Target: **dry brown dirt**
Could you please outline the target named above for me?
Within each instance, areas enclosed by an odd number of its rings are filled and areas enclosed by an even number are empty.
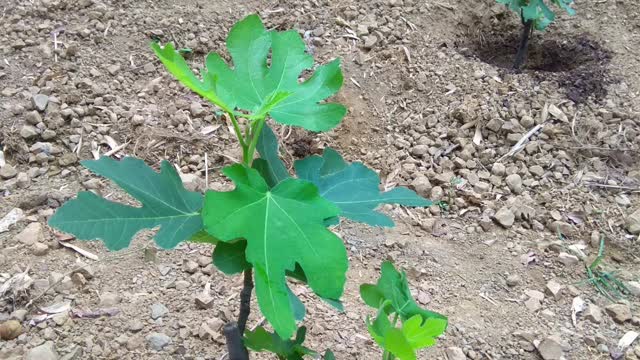
[[[298,129],[282,129],[287,163],[332,145],[352,161],[360,160],[379,171],[386,185],[406,185],[445,205],[422,210],[385,206],[398,225],[390,230],[345,223],[335,228],[350,252],[350,267],[342,314],[321,302],[303,286],[293,286],[307,306],[308,346],[316,350],[333,349],[339,359],[376,359],[382,354],[367,334],[364,319],[374,313],[359,300],[358,284],[375,281],[381,262],[389,258],[405,271],[421,305],[449,316],[450,327],[436,346],[420,353],[419,359],[455,359],[451,348],[461,348],[468,359],[536,359],[542,356],[537,344],[552,336],[561,346],[565,359],[606,359],[618,355],[617,342],[627,331],[640,331],[640,304],[634,294],[618,300],[631,311],[632,319],[617,324],[605,309],[613,303],[586,281],[585,265],[594,260],[601,235],[606,241],[604,268],[631,285],[640,280],[637,236],[628,232],[628,219],[639,208],[640,62],[640,9],[634,1],[578,1],[576,17],[561,16],[546,32],[533,35],[528,65],[518,74],[509,69],[520,29],[517,17],[492,1],[344,0],[225,1],[217,0],[0,0],[0,147],[5,162],[22,174],[0,179],[0,219],[16,207],[24,210],[26,217],[0,236],[0,285],[26,269],[35,283],[29,290],[0,299],[0,323],[17,316],[25,332],[16,339],[0,342],[1,359],[20,359],[45,342],[53,343],[60,359],[224,359],[225,353],[219,326],[236,316],[241,279],[225,277],[209,265],[210,247],[186,243],[171,251],[158,251],[154,261],[147,261],[154,248],[149,231],[138,236],[130,249],[110,254],[99,242],[70,241],[100,257],[94,261],[58,244],[59,235],[45,225],[49,216],[78,190],[91,189],[115,201],[128,199],[108,181],[96,178],[76,162],[124,144],[112,156],[138,156],[156,168],[162,158],[203,179],[208,171],[210,188],[229,187],[218,170],[240,156],[232,135],[206,102],[184,89],[167,73],[148,47],[152,37],[194,49],[190,61],[199,68],[207,51],[224,52],[224,39],[231,25],[249,13],[259,13],[269,28],[299,30],[319,64],[339,56],[343,61],[344,88],[336,98],[350,109],[343,124],[328,134],[310,134]],[[116,307],[120,313],[91,320],[64,314],[38,323],[39,308],[69,300],[74,312]],[[79,260],[90,265],[93,277],[83,284],[69,280],[49,289],[58,274],[67,275]],[[580,313],[574,325],[571,316],[575,297],[603,313],[598,323]],[[38,240],[47,249],[22,243],[18,235],[31,223],[43,224]],[[564,286],[561,292],[532,305],[530,289],[545,293],[549,280]],[[193,299],[210,282],[214,308],[198,310]],[[515,156],[504,154],[535,125],[545,124]],[[153,333],[163,333],[172,340],[162,351],[153,351],[146,338]],[[49,95],[46,111],[35,110],[32,99],[37,94]],[[497,224],[499,209],[515,214],[514,224]],[[152,304],[163,304],[169,312],[155,321],[151,317]],[[629,359],[640,359],[640,343],[620,351]],[[202,264],[192,274],[184,270],[189,259]],[[249,326],[261,321],[255,302]],[[43,141],[61,152],[42,151]],[[203,128],[222,125],[206,135]],[[204,169],[205,152],[210,169]]]

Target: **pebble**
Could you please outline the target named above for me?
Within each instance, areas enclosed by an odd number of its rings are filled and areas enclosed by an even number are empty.
[[[378,41],[378,40],[377,36],[373,35],[368,35],[364,37],[364,43],[363,47],[366,49],[371,49],[375,46]]]
[[[135,319],[131,321],[128,326],[129,331],[136,333],[140,331],[144,328],[144,324],[139,320]]]
[[[494,216],[494,219],[502,226],[506,228],[507,228],[511,227],[514,223],[515,219],[515,215],[513,213],[507,206],[504,206],[498,210]]]
[[[152,333],[146,337],[147,340],[151,348],[156,351],[161,351],[165,346],[169,345],[172,341],[170,337],[163,333]]]
[[[16,338],[22,334],[23,330],[20,321],[16,320],[9,320],[0,324],[0,339],[5,340],[12,340]]]
[[[462,349],[458,347],[447,347],[445,351],[447,359],[450,360],[466,360],[467,358]]]
[[[607,314],[616,322],[621,324],[627,321],[631,320],[632,316],[631,310],[629,305],[625,304],[612,304],[605,307]]]
[[[108,292],[104,292],[100,297],[100,301],[99,305],[102,307],[112,307],[120,303],[121,299],[119,295],[114,293]]]
[[[33,348],[28,351],[25,358],[27,360],[58,360],[58,355],[55,349],[53,342],[47,342],[39,346]]]
[[[556,299],[558,299],[561,295],[564,288],[564,286],[563,286],[554,280],[551,280],[547,283],[546,287],[545,292],[549,295]]]
[[[506,282],[509,287],[514,287],[520,285],[522,281],[522,278],[517,274],[512,274],[507,277]]]
[[[162,317],[167,314],[168,314],[169,311],[166,306],[160,303],[156,303],[151,306],[151,317],[154,321],[155,320]]]
[[[562,347],[559,340],[554,337],[548,337],[538,344],[537,349],[541,356],[545,360],[561,360],[564,355]]]
[[[194,273],[200,269],[199,264],[192,260],[185,259],[183,263],[183,268],[185,272],[193,274]]]
[[[590,304],[586,309],[583,314],[584,319],[594,323],[598,324],[602,322],[602,312],[601,308],[594,304]]]
[[[65,153],[59,158],[58,162],[60,166],[64,167],[72,165],[78,162],[77,154],[73,153]]]
[[[34,96],[33,95],[32,102],[33,104],[36,109],[40,111],[44,111],[46,108],[49,102],[49,96],[42,94],[38,94]]]
[[[40,134],[37,128],[31,125],[25,125],[21,128],[20,132],[20,136],[25,139],[31,139],[36,137]]]
[[[29,124],[34,126],[42,122],[42,117],[38,111],[30,111],[25,117],[25,121]]]
[[[510,190],[515,194],[520,194],[523,192],[522,179],[519,174],[512,174],[508,176],[507,176],[505,180]]]
[[[638,209],[627,217],[625,221],[625,226],[627,230],[630,233],[635,235],[640,234],[640,209]]]
[[[560,252],[558,256],[558,260],[566,266],[576,265],[579,261],[578,257],[574,255],[563,252]]]
[[[196,296],[194,300],[195,300],[196,307],[199,309],[210,309],[213,307],[215,299],[209,295],[205,293],[201,293]]]
[[[640,297],[640,282],[634,281],[630,281],[626,283],[627,288],[628,288],[630,293],[635,296],[638,297]]]
[[[30,246],[38,242],[44,242],[44,232],[42,224],[38,222],[33,222],[28,225],[18,234],[14,237],[14,241]]]
[[[7,164],[0,168],[0,178],[7,180],[8,179],[14,178],[18,173],[16,169],[11,165]]]
[[[47,254],[49,250],[49,248],[46,244],[39,242],[37,242],[32,245],[32,253],[36,256],[43,256]]]

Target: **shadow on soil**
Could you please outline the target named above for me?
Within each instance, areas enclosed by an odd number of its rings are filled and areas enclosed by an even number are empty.
[[[591,97],[596,101],[602,100],[607,94],[606,86],[615,82],[608,74],[608,66],[611,59],[611,53],[586,35],[568,36],[561,41],[554,39],[554,35],[549,32],[535,32],[530,41],[527,58],[522,70],[540,81],[549,80],[555,80],[566,91],[568,98],[577,103],[582,103]],[[502,29],[494,28],[484,31],[479,28],[475,34],[483,34],[476,36],[466,36],[456,43],[461,52],[465,56],[474,58],[507,71],[513,71],[512,67],[519,41],[519,29],[509,28]]]

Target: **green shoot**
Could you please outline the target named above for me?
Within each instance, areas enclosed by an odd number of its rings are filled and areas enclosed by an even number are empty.
[[[587,276],[587,281],[595,287],[597,291],[611,301],[615,301],[630,294],[630,292],[623,282],[616,278],[615,273],[605,271],[601,269],[601,263],[603,262],[604,258],[605,241],[604,236],[601,236],[598,255],[590,265],[585,265],[585,269]]]

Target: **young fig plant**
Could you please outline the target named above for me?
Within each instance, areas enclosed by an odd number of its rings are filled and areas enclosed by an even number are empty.
[[[383,350],[383,360],[392,360],[397,358],[401,360],[416,360],[416,350],[436,345],[436,338],[445,332],[448,322],[445,316],[419,307],[412,297],[408,284],[405,273],[397,271],[391,262],[386,261],[382,264],[380,277],[376,285],[372,284],[363,284],[360,288],[360,296],[366,304],[377,309],[377,315],[373,321],[367,318],[368,331],[374,340]]]
[[[556,15],[546,3],[551,3],[564,10],[570,15],[575,15],[575,11],[571,6],[574,0],[495,0],[499,3],[505,5],[519,15],[523,28],[517,52],[514,63],[513,68],[517,70],[522,66],[525,60],[531,34],[534,29],[542,31],[546,29],[555,19]]]
[[[142,206],[131,206],[102,198],[91,192],[82,192],[62,206],[49,220],[50,226],[72,234],[81,240],[101,239],[109,250],[125,249],[140,230],[159,228],[153,239],[160,248],[171,249],[185,241],[212,244],[212,264],[226,275],[244,274],[238,319],[224,326],[229,360],[248,360],[248,350],[274,352],[280,359],[298,359],[316,353],[302,345],[306,330],[298,325],[305,317],[305,307],[290,288],[289,279],[307,286],[322,300],[341,311],[348,261],[347,252],[342,241],[329,227],[344,218],[376,226],[393,226],[393,220],[376,210],[380,204],[396,204],[410,206],[431,206],[431,202],[408,189],[399,187],[388,191],[380,191],[380,179],[376,172],[358,162],[348,164],[336,150],[326,148],[322,156],[312,156],[295,162],[295,177],[280,158],[278,139],[266,122],[270,119],[280,124],[299,127],[316,132],[329,130],[337,126],[348,112],[343,105],[326,101],[342,87],[343,77],[338,59],[316,67],[297,31],[267,31],[258,15],[251,15],[232,26],[226,42],[232,62],[228,65],[219,54],[209,53],[198,77],[173,44],[152,43],[152,49],[171,74],[185,86],[210,102],[229,119],[242,151],[242,162],[225,167],[221,172],[236,185],[234,190],[226,192],[208,190],[203,194],[186,190],[177,172],[168,161],[163,161],[159,174],[139,159],[127,158],[117,161],[108,157],[81,162],[87,169],[111,180],[139,202]],[[246,330],[254,286],[259,308],[274,332],[259,327]],[[411,326],[422,332],[428,312],[420,312],[422,321],[412,320]],[[303,70],[312,74],[304,80],[300,80]],[[324,357],[333,360],[333,353],[326,351]]]

